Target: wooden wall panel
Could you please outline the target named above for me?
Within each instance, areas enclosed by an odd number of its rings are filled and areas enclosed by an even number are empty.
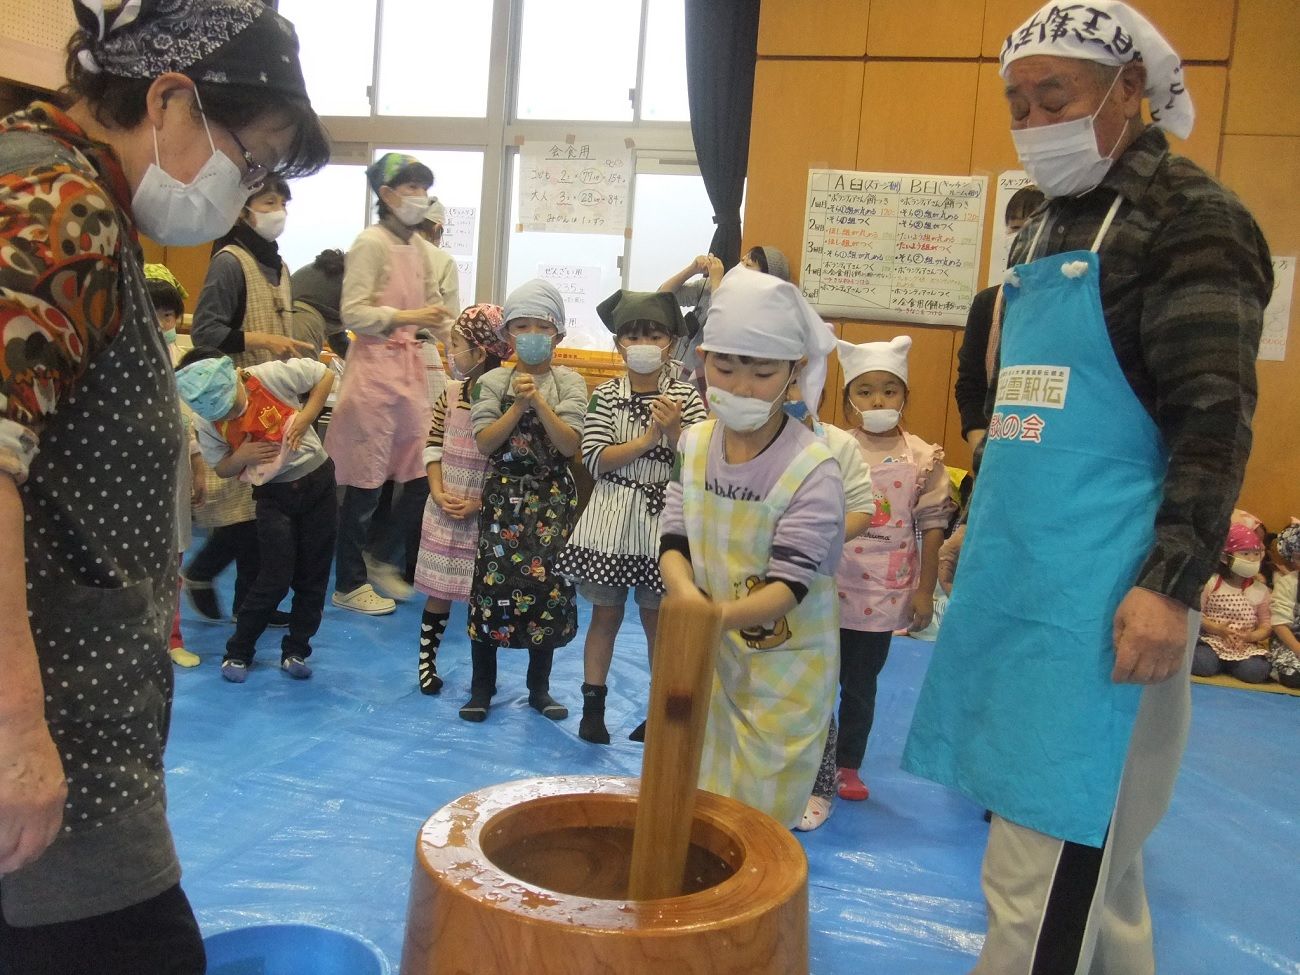
[[[994,173],[1021,168],[1010,134],[1010,114],[1004,92],[1004,80],[999,76],[996,63],[985,62],[979,65],[975,111],[972,136],[971,173]]]
[[[744,232],[746,247],[760,244],[778,246],[788,255],[795,270],[802,245],[802,226],[808,169],[818,167],[853,169],[856,161],[863,67],[859,61],[758,61],[754,97],[755,110],[751,134]]]
[[[871,19],[867,36],[867,54],[872,57],[974,58],[980,54],[983,24],[983,11],[980,5],[969,0],[926,0],[922,4],[912,0],[871,0]]]
[[[933,443],[945,444],[948,420],[948,403],[951,398],[950,373],[955,347],[954,330],[899,323],[875,323],[854,321],[842,323],[841,334],[843,339],[854,344],[873,341],[886,341],[898,335],[906,334],[913,338],[913,345],[909,354],[909,397],[904,413],[904,424],[909,431]],[[850,426],[846,419],[842,401],[843,380],[842,374],[835,388],[828,392],[827,401],[834,397],[834,422],[840,426]]]
[[[1300,481],[1294,474],[1300,453],[1300,387],[1295,380],[1300,373],[1300,300],[1292,306],[1286,361],[1261,361],[1257,365],[1260,393],[1254,424],[1254,446],[1248,467],[1241,503],[1273,528],[1283,525],[1290,516],[1300,516]],[[1262,228],[1274,254],[1291,256],[1300,253],[1300,203],[1295,190],[1300,184],[1300,136],[1225,136],[1221,177],[1245,202]]]
[[[870,4],[865,0],[764,0],[760,8],[758,54],[764,56],[861,57],[866,53]]]
[[[868,61],[865,67],[856,168],[860,170],[946,174],[965,174],[969,172],[979,66],[974,62]]]
[[[1300,33],[1297,29],[1300,7],[1295,0],[1243,0],[1238,13],[1229,85],[1226,131],[1235,134],[1300,135]]]
[[[1229,58],[1236,0],[1136,0],[1134,5],[1168,40],[1184,61],[1223,61]],[[1035,0],[986,0],[982,52],[984,56],[996,58],[1007,35],[1027,19],[1041,5]],[[1278,8],[1288,7],[1291,11],[1290,18],[1276,23],[1294,23],[1294,0],[1263,0]],[[1261,0],[1243,0],[1243,8],[1256,4],[1261,4]]]

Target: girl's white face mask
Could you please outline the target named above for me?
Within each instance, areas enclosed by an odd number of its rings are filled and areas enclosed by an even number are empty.
[[[864,430],[871,433],[880,434],[886,433],[896,428],[901,420],[901,411],[892,409],[874,409],[865,411],[859,411],[859,422]]]
[[[630,371],[640,374],[651,374],[656,373],[663,367],[665,350],[652,345],[638,344],[627,346],[624,350],[625,360]]]
[[[1259,573],[1262,565],[1262,558],[1250,558],[1239,556],[1232,556],[1230,564],[1231,571],[1240,578],[1252,578]]]
[[[1102,156],[1098,149],[1094,126],[1096,117],[1105,105],[1122,72],[1118,72],[1097,109],[1091,116],[1037,127],[1012,130],[1011,135],[1021,162],[1030,178],[1047,197],[1078,196],[1098,186],[1112,165],[1111,155]],[[1117,137],[1116,148],[1121,140]]]
[[[191,246],[214,240],[229,231],[239,216],[249,192],[242,184],[242,173],[235,163],[215,147],[205,115],[203,121],[212,153],[190,184],[184,184],[166,172],[160,165],[156,128],[153,130],[155,158],[146,171],[133,196],[132,209],[136,223],[142,232],[159,243],[178,246]],[[202,107],[196,92],[195,97],[202,115]]]

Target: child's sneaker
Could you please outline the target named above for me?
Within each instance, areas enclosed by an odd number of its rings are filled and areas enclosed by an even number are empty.
[[[169,654],[170,658],[175,665],[185,668],[190,668],[198,666],[202,659],[197,655],[187,650],[181,646],[169,648]]]
[[[399,601],[404,601],[413,595],[414,589],[405,579],[400,569],[393,565],[375,560],[367,560],[366,565],[368,578],[374,589],[383,596]]]
[[[793,828],[798,831],[814,831],[824,824],[829,818],[833,809],[832,801],[828,798],[812,794],[809,799],[799,824]]]
[[[202,582],[191,580],[182,575],[181,579],[187,600],[197,615],[210,621],[221,622],[224,618],[219,606],[215,589],[212,582]]]
[[[228,659],[222,661],[221,668],[221,674],[224,679],[232,683],[241,684],[245,682],[247,678],[248,665],[243,661],[232,659]]]
[[[312,670],[301,656],[292,655],[283,659],[281,665],[282,670],[291,677],[297,679],[306,679],[312,677]]]
[[[371,585],[367,583],[347,593],[334,592],[331,601],[337,607],[367,615],[377,616],[391,614],[396,610],[396,602],[378,594]]]
[[[869,789],[861,779],[858,770],[844,767],[839,767],[836,774],[837,788],[837,793],[840,798],[852,801],[866,801],[869,797]]]

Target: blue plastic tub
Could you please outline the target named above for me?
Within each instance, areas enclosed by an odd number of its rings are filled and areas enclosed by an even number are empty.
[[[382,951],[375,945],[358,935],[339,929],[315,925],[295,923],[253,926],[221,932],[205,938],[209,975],[391,975],[391,969]]]

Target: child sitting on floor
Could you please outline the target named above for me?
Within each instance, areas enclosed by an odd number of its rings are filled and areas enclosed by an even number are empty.
[[[1257,578],[1262,564],[1263,546],[1258,535],[1242,524],[1232,524],[1229,530],[1217,572],[1211,576],[1202,593],[1201,608],[1201,636],[1194,649],[1192,675],[1204,677],[1225,673],[1247,683],[1260,683],[1268,679],[1271,664],[1267,641],[1271,631],[1269,611],[1269,589]]]
[[[1289,688],[1300,689],[1300,598],[1296,581],[1300,579],[1300,522],[1294,522],[1277,534],[1274,545],[1279,565],[1275,573],[1271,605],[1272,638],[1270,647],[1271,655],[1271,678]]]

